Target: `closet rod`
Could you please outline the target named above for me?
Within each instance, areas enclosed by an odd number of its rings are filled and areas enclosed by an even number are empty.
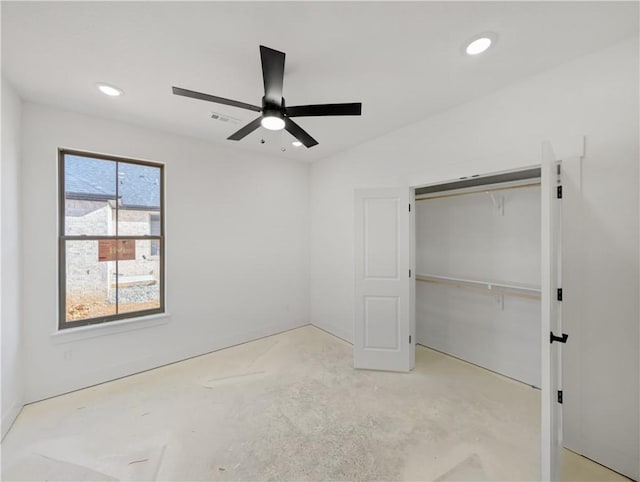
[[[439,276],[431,275],[416,275],[416,281],[451,286],[458,288],[463,288],[468,289],[486,294],[495,295],[502,295],[518,297],[522,298],[539,300],[541,298],[540,289],[527,286],[502,283],[496,283]]]
[[[423,201],[442,198],[453,197],[472,194],[485,193],[497,191],[511,190],[516,189],[527,187],[535,186],[539,186],[541,184],[539,180],[538,182],[523,184],[515,186],[500,187],[484,189],[479,189],[472,191],[466,192],[462,192],[450,194],[445,194],[433,196],[420,198],[416,198],[415,201]]]

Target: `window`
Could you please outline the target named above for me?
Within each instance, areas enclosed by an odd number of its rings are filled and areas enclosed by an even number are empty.
[[[126,318],[164,312],[164,264],[163,193],[164,177],[163,166],[159,164],[66,150],[59,150],[60,179],[60,232],[59,236],[60,306],[59,329],[106,322]]]

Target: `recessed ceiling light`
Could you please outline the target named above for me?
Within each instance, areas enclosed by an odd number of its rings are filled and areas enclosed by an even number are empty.
[[[492,33],[484,33],[473,38],[471,41],[467,42],[466,46],[464,50],[466,54],[471,56],[480,54],[488,49],[491,45],[495,43],[496,35]]]
[[[292,142],[292,145],[296,147],[300,147],[302,146],[302,142],[301,142],[297,140]]]
[[[123,93],[123,91],[115,86],[103,83],[99,83],[98,82],[97,87],[103,94],[114,97],[121,96]]]

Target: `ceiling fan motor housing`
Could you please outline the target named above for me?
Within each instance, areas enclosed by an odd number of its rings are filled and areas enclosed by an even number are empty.
[[[262,111],[263,117],[268,117],[272,116],[281,118],[284,117],[285,107],[285,101],[282,97],[281,105],[273,104],[275,103],[270,103],[266,100],[264,96],[262,98]]]

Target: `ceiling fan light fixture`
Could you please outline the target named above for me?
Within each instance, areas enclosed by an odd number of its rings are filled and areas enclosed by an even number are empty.
[[[278,131],[284,128],[284,120],[281,113],[278,110],[269,109],[264,111],[260,123],[265,129],[269,129],[271,131]]]
[[[265,128],[269,130],[273,130],[275,131],[283,129],[285,126],[284,120],[280,117],[272,115],[264,116],[261,121],[261,125]]]
[[[292,142],[292,145],[295,147],[301,147],[303,145],[301,141],[296,140]]]

